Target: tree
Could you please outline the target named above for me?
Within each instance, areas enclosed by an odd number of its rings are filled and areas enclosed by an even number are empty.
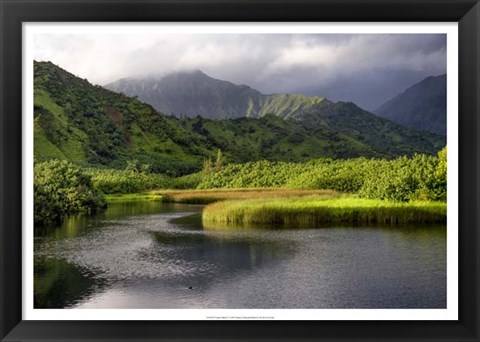
[[[209,156],[208,160],[206,157],[203,162],[203,166],[202,170],[204,174],[207,174],[211,172],[212,170],[212,162]]]
[[[223,168],[224,164],[224,158],[222,154],[221,149],[218,149],[216,163],[215,161],[215,166],[216,170],[221,170]]]
[[[133,173],[139,173],[140,171],[140,165],[138,160],[136,159],[132,160],[127,160],[127,164],[125,168],[125,170]]]
[[[96,189],[93,186],[90,176],[86,175],[80,168],[69,162],[57,160],[52,160],[47,162],[35,163],[34,170],[34,217],[35,225],[48,225],[60,221],[67,215],[78,212],[94,212],[100,207],[105,207],[105,203],[101,193]]]
[[[437,200],[446,200],[447,194],[447,148],[446,145],[443,149],[438,152],[438,162],[437,167],[435,171],[435,191]]]

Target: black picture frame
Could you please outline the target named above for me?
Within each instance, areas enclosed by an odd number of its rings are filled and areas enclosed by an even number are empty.
[[[242,0],[221,1],[217,0],[141,0],[109,1],[73,0],[69,1],[47,0],[0,0],[1,21],[0,102],[1,106],[0,125],[0,223],[1,258],[0,263],[0,337],[2,341],[60,341],[87,340],[138,341],[142,340],[179,341],[297,341],[308,340],[329,341],[334,340],[369,341],[373,340],[424,341],[479,341],[479,204],[480,90],[479,86],[480,36],[480,3],[470,0],[378,1],[331,0],[327,1],[291,0],[254,1]],[[301,21],[326,22],[459,22],[459,28],[459,238],[459,321],[453,321],[41,321],[22,321],[22,238],[21,234],[22,216],[22,119],[22,22],[56,22],[60,21],[92,22],[107,21],[125,22],[156,21],[220,21],[297,22]]]

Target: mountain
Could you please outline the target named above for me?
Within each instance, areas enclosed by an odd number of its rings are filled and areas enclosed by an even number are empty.
[[[162,77],[138,78],[126,78],[104,85],[107,89],[130,96],[135,96],[140,100],[151,105],[159,111],[168,114],[172,114],[178,117],[194,117],[198,115],[210,119],[225,119],[245,117],[258,117],[268,114],[273,114],[285,118],[310,108],[324,99],[320,97],[309,97],[297,94],[281,94],[265,95],[245,85],[236,85],[230,82],[212,78],[200,71],[185,71],[172,73]]]
[[[332,102],[325,100],[314,108],[305,112],[297,119],[307,128],[311,130],[316,130],[320,127],[326,127],[330,130],[343,135],[347,136],[355,141],[383,154],[382,157],[387,157],[391,155],[410,155],[421,150],[427,153],[432,150],[437,150],[445,145],[445,137],[429,132],[414,130],[403,126],[391,121],[383,119],[371,113],[360,108],[352,102]]]
[[[434,77],[429,77],[410,87],[402,93],[388,101],[373,112],[380,116],[399,123],[407,127],[428,131],[446,136],[446,74]]]
[[[211,144],[229,152],[234,161],[242,162],[265,159],[273,161],[307,161],[313,158],[323,157],[340,158],[363,157],[376,158],[389,158],[402,155],[411,155],[416,152],[434,153],[445,145],[444,139],[437,135],[430,133],[423,134],[378,117],[360,109],[352,103],[326,103],[313,110],[305,113],[301,120],[291,118],[286,120],[271,114],[267,114],[259,118],[245,118],[213,120],[200,117],[184,120],[183,124],[186,130],[206,137]]]
[[[150,165],[152,171],[169,173],[175,175],[197,171],[204,158],[215,153],[213,146],[207,146],[205,138],[197,134],[191,133],[181,128],[175,120],[160,114],[153,108],[133,98],[112,92],[101,87],[92,85],[87,81],[77,77],[49,62],[34,62],[34,151],[36,160],[46,160],[55,158],[69,160],[83,166],[103,166],[115,168],[124,168],[128,161],[136,159],[142,163]]]
[[[445,145],[445,138],[431,133],[412,130],[376,116],[359,108],[352,103],[334,103],[324,99],[287,95],[272,97],[256,116],[214,120],[198,116],[191,118],[165,115],[137,99],[113,92],[99,86],[95,86],[49,62],[34,62],[34,151],[36,160],[65,159],[84,166],[123,168],[132,160],[149,165],[151,171],[165,173],[176,176],[200,170],[205,158],[214,158],[218,150],[222,150],[227,162],[242,162],[266,159],[273,161],[304,161],[320,157],[345,158],[362,156],[390,158],[415,152],[434,154]]]
[[[259,118],[272,115],[300,123],[311,131],[318,131],[320,127],[344,135],[344,138],[355,142],[357,149],[348,147],[348,155],[362,146],[364,156],[390,156],[388,155],[410,154],[418,149],[427,150],[431,141],[437,139],[432,134],[415,132],[364,110],[352,103],[340,102],[334,103],[322,97],[312,97],[296,94],[276,94],[266,95],[245,85],[236,85],[232,83],[212,78],[197,69],[189,72],[177,72],[162,77],[122,79],[107,85],[108,89],[137,97],[161,111],[174,114],[179,117],[194,117],[198,115],[204,118],[218,120],[233,118]],[[365,152],[375,145],[375,153]],[[339,151],[335,149],[333,154],[338,155]],[[331,136],[326,138],[332,144]]]

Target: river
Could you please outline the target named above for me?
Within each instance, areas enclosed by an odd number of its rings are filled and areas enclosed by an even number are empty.
[[[91,216],[80,215],[68,218],[61,226],[35,230],[34,301],[35,308],[301,308],[446,308],[446,226],[405,227],[341,227],[313,229],[237,229],[233,230],[211,229],[201,226],[201,206],[146,201],[113,204],[106,210]]]

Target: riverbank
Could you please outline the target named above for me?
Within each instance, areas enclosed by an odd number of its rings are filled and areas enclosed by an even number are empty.
[[[67,219],[59,226],[35,231],[34,290],[34,304],[37,309],[72,308],[71,310],[111,308],[123,309],[126,303],[132,307],[149,309],[162,308],[218,308],[348,308],[445,308],[446,242],[447,229],[441,225],[400,225],[393,228],[380,225],[373,228],[336,226],[332,229],[250,229],[227,229],[220,224],[217,231],[203,225],[199,216],[200,206],[164,203],[160,201],[134,201],[111,204],[106,210],[95,215],[78,215]],[[392,296],[392,292],[407,294]],[[375,288],[372,292],[372,280]]]
[[[120,195],[107,195],[106,199],[108,203],[139,201],[160,201],[168,203],[177,203],[206,205],[202,214],[202,220],[205,226],[212,227],[224,227],[265,225],[283,227],[308,228],[333,225],[369,225],[432,224],[446,224],[446,202],[422,201],[401,202],[360,198],[356,195],[344,194],[330,190],[255,189],[212,189],[210,190],[159,190],[134,194]]]
[[[331,198],[312,195],[312,196],[223,201],[211,204],[204,208],[202,218],[204,224],[209,225],[220,224],[226,226],[270,225],[284,227],[293,227],[310,228],[335,224],[364,225],[370,225],[381,224],[386,225],[409,224],[446,224],[446,203],[421,201],[413,202],[398,202],[379,200],[364,199],[353,196],[343,196]]]
[[[242,188],[238,189],[222,189],[200,190],[159,191],[151,192],[162,197],[162,201],[167,202],[190,204],[208,204],[221,201],[232,200],[237,200],[260,199],[265,200],[271,198],[283,198],[281,197],[293,198],[303,196],[315,195],[324,198],[334,198],[342,195],[340,193],[332,190],[305,190],[283,189],[251,189]]]
[[[105,199],[107,203],[129,202],[138,201],[162,201],[162,196],[156,193],[148,192],[140,192],[142,193],[121,194],[105,195]]]
[[[167,203],[197,204],[202,205],[228,200],[235,200],[263,198],[294,197],[311,195],[315,195],[332,198],[340,196],[342,194],[331,190],[303,190],[281,189],[223,189],[193,190],[155,190],[143,192],[124,194],[109,194],[104,196],[107,203],[129,202],[138,201],[161,201]]]

